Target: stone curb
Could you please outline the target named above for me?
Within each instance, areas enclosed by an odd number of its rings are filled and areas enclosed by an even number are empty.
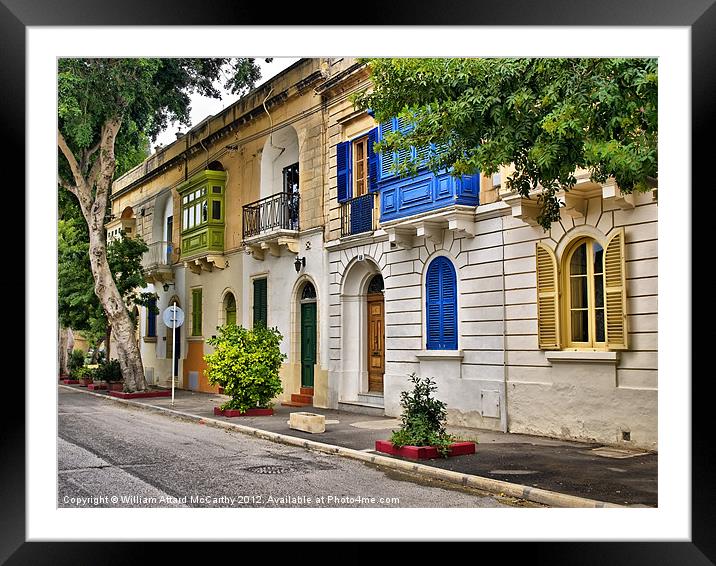
[[[379,455],[268,431],[238,424],[200,416],[146,403],[112,397],[106,395],[59,384],[59,387],[89,395],[93,395],[112,402],[121,403],[157,412],[171,414],[184,419],[202,423],[213,427],[233,430],[267,440],[284,444],[296,446],[329,454],[334,454],[387,468],[477,489],[492,493],[530,501],[554,507],[573,508],[625,508],[625,506],[617,504],[569,495],[538,488],[447,470],[426,465]]]

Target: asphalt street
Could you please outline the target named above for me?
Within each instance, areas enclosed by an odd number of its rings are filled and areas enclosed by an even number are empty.
[[[229,430],[223,430],[169,416],[149,412],[78,392],[59,389],[58,466],[58,507],[251,507],[434,508],[537,506],[520,500],[513,500],[393,471],[387,471],[348,459],[267,441]]]

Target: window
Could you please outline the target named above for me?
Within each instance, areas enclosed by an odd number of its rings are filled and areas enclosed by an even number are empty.
[[[417,147],[412,147],[394,152],[380,154],[380,163],[379,172],[381,180],[397,175],[397,167],[411,160],[416,159],[421,165],[425,165],[432,152],[437,151],[434,144]],[[407,133],[414,126],[404,118],[393,117],[392,119],[380,124],[378,142],[385,138],[388,133],[397,132]]]
[[[433,259],[428,268],[426,276],[426,318],[427,350],[457,350],[457,290],[456,273],[452,263],[447,257],[440,256]]]
[[[192,289],[192,336],[202,336],[202,288]]]
[[[156,320],[157,316],[156,311],[156,299],[152,298],[154,299],[150,299],[147,307],[146,332],[146,337],[156,337]]]
[[[224,305],[225,313],[225,325],[236,325],[236,301],[233,293],[228,293],[225,298]]]
[[[295,163],[286,167],[282,170],[283,184],[283,190],[286,195],[287,203],[288,223],[287,228],[293,230],[298,230],[299,210],[299,164]]]
[[[253,280],[254,299],[253,304],[253,325],[264,324],[262,325],[267,326],[267,278],[262,278]]]
[[[557,349],[562,348],[597,350],[627,349],[625,264],[624,259],[624,230],[619,228],[609,239],[605,247],[593,238],[585,237],[577,239],[567,247],[561,261],[561,279],[558,273],[556,256],[552,250],[543,244],[537,244],[538,341],[541,349]]]
[[[377,191],[378,171],[378,159],[373,150],[373,145],[377,142],[378,128],[374,128],[365,135],[355,140],[339,143],[337,147],[337,175],[338,201],[342,203],[354,197]]]
[[[353,169],[354,173],[353,178],[353,196],[360,196],[367,193],[368,177],[368,150],[367,145],[369,137],[365,136],[353,142]]]
[[[182,229],[185,231],[199,226],[207,221],[207,188],[203,187],[183,196],[182,199],[183,222]]]

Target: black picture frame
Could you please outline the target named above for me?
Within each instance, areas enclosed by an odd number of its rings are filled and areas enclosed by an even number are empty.
[[[692,186],[710,187],[705,166],[712,162],[713,135],[711,131],[716,100],[716,0],[599,0],[507,0],[489,4],[464,1],[439,3],[403,0],[365,4],[351,15],[351,25],[380,25],[601,26],[683,26],[691,29],[692,123]],[[267,10],[265,6],[228,1],[172,2],[73,0],[4,0],[0,3],[1,111],[5,137],[12,140],[2,153],[6,171],[12,170],[17,184],[27,162],[25,151],[25,31],[27,26],[108,25],[341,25],[344,12],[335,3],[287,4],[279,10]],[[692,534],[690,542],[530,542],[511,544],[507,553],[503,543],[488,543],[511,560],[527,560],[531,563],[598,565],[672,564],[687,565],[716,564],[716,498],[715,494],[716,460],[711,443],[712,420],[710,415],[709,372],[701,372],[699,380],[692,379],[695,355],[703,359],[704,343],[684,363],[684,375],[660,377],[691,383],[692,401]],[[16,399],[1,410],[2,430],[0,501],[0,562],[7,564],[126,564],[148,559],[148,552],[160,554],[165,561],[181,560],[187,551],[184,544],[115,542],[109,543],[25,542],[25,418],[25,400]],[[212,546],[211,560],[229,560],[233,558],[224,544]],[[707,284],[706,279],[692,279],[692,297]],[[336,551],[325,551],[327,557],[352,556],[344,546]],[[6,345],[17,341],[17,326],[12,326],[12,336],[6,329]],[[282,551],[271,542],[273,559],[281,559]],[[367,559],[379,549],[361,545]],[[43,376],[26,375],[26,380],[43,380]],[[18,269],[13,275],[13,286],[17,288]],[[29,194],[24,194],[25,204],[30,204]],[[416,551],[423,553],[421,545],[415,544]]]

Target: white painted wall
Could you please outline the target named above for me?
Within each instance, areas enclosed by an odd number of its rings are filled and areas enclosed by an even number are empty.
[[[299,153],[298,136],[293,126],[286,126],[279,129],[269,136],[264,145],[261,158],[261,173],[260,196],[263,198],[283,191],[283,184],[282,169],[299,161]]]

